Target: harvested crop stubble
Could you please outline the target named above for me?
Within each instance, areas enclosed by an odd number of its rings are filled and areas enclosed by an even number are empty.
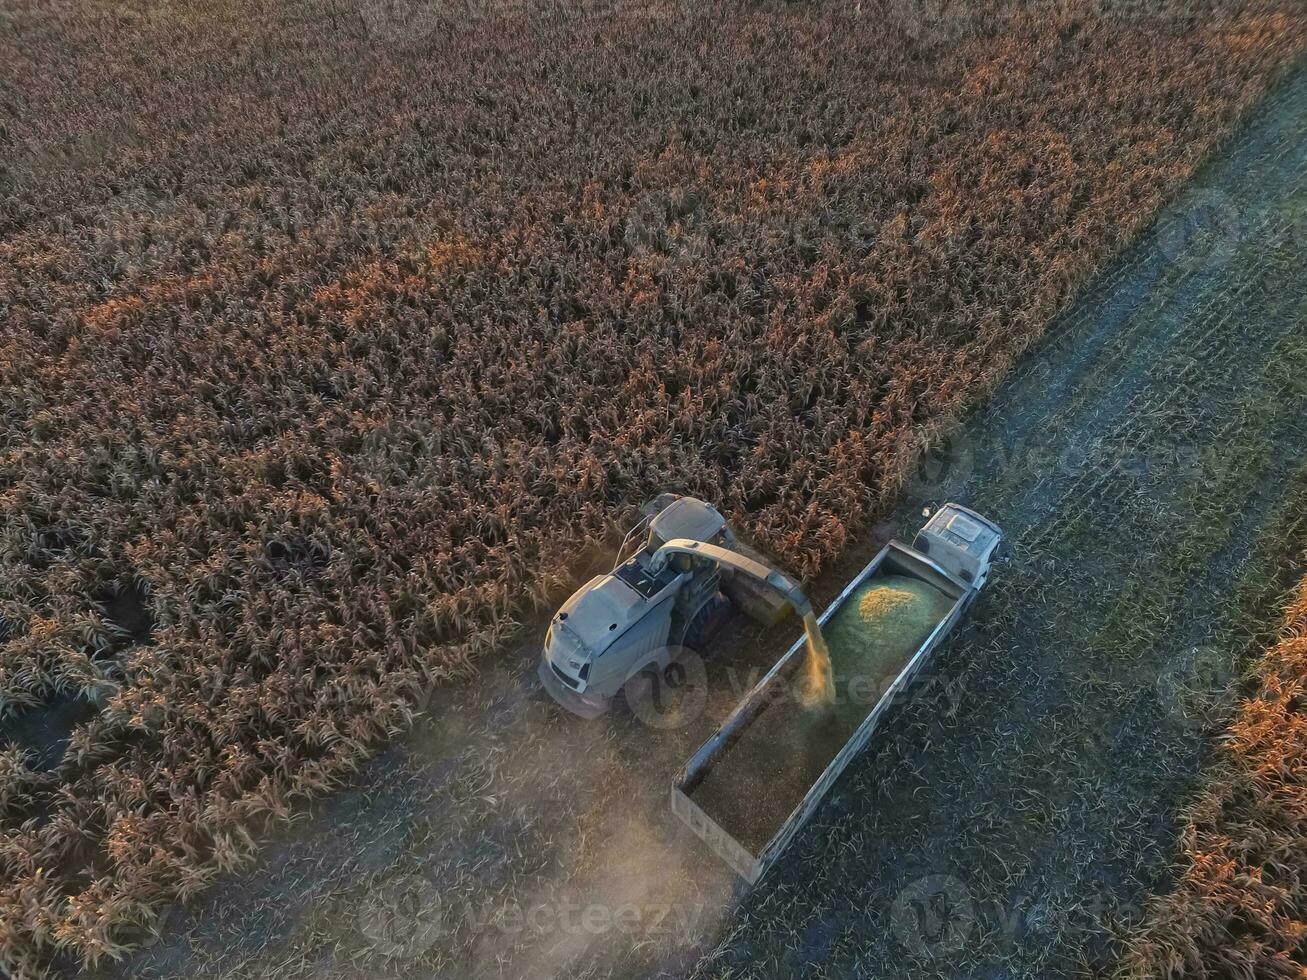
[[[924,442],[1000,378],[1070,292],[1133,233],[1303,45],[1305,15],[1295,2],[1150,3],[1145,18],[1094,3],[921,5],[628,3],[484,4],[472,15],[386,20],[394,5],[234,0],[208,5],[15,1],[0,11],[4,156],[0,205],[0,715],[36,711],[64,696],[103,705],[52,767],[7,755],[14,787],[0,807],[0,966],[32,974],[56,947],[90,960],[129,949],[168,902],[247,862],[259,830],[345,778],[378,741],[408,721],[419,694],[505,641],[520,610],[571,580],[574,562],[629,516],[622,507],[668,487],[711,499],[788,566],[809,574],[894,493]],[[106,596],[142,595],[149,629],[135,630]]]
[[[1151,903],[1144,925],[1133,938],[1121,972],[1138,977],[1214,977],[1301,978],[1307,967],[1307,739],[1307,580],[1303,580],[1287,612],[1279,642],[1253,668],[1259,687],[1241,706],[1205,776],[1206,782],[1181,825],[1182,850],[1174,889]]]

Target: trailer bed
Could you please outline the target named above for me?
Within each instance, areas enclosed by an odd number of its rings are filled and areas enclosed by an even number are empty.
[[[715,735],[690,760],[673,782],[672,809],[748,881],[754,883],[802,824],[855,753],[864,746],[892,699],[909,683],[933,649],[954,624],[976,591],[920,552],[892,541],[851,582],[817,620],[827,635],[838,634],[839,618],[855,592],[891,576],[912,579],[939,596],[937,620],[927,626],[920,642],[898,651],[878,651],[857,674],[836,671],[836,704],[822,711],[805,707],[799,695],[807,652],[802,635],[741,703]],[[832,664],[839,665],[841,655],[832,647]]]

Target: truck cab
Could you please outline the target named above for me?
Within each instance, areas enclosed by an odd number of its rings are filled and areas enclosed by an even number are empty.
[[[938,509],[916,535],[912,546],[917,552],[928,557],[964,585],[976,590],[982,587],[989,573],[994,556],[1002,541],[1002,533],[998,526],[975,511],[955,503],[947,503]]]

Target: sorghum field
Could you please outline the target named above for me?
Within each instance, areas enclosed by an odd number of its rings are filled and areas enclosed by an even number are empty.
[[[550,599],[649,493],[670,488],[715,500],[749,536],[799,573],[812,574],[892,499],[922,448],[995,384],[1081,284],[1128,241],[1305,45],[1307,16],[1296,2],[709,3],[498,0],[451,4],[229,1],[199,7],[139,0],[0,0],[0,260],[0,717],[0,967],[34,975],[58,953],[89,962],[131,949],[162,906],[249,862],[261,833],[349,774],[384,737],[405,726],[420,695],[507,641],[522,610]]]

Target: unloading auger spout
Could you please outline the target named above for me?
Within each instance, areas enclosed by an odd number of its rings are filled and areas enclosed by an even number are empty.
[[[781,572],[730,549],[691,539],[673,539],[660,547],[655,553],[651,561],[651,569],[656,572],[661,570],[674,555],[682,554],[709,560],[760,581],[772,588],[788,602],[800,618],[805,619],[812,616],[812,606],[802,589],[793,579]]]
[[[801,620],[806,637],[807,657],[800,695],[804,704],[813,709],[829,707],[834,697],[834,683],[830,654],[810,602],[798,584],[782,572],[729,549],[690,539],[674,539],[659,548],[651,560],[651,567],[656,571],[663,569],[673,555],[684,554],[707,560],[759,581],[774,590],[793,608]]]

